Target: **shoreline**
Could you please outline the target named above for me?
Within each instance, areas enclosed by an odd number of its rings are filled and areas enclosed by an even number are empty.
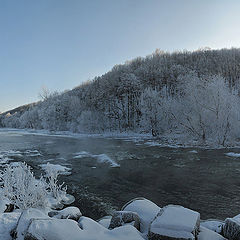
[[[240,142],[235,142],[235,145],[225,146],[217,145],[211,142],[202,144],[198,141],[194,140],[191,141],[192,143],[186,141],[185,145],[179,140],[177,140],[175,135],[170,138],[166,136],[172,136],[170,135],[164,135],[160,138],[161,137],[155,137],[150,134],[146,134],[130,132],[118,132],[94,133],[76,133],[69,131],[61,131],[38,129],[29,129],[7,128],[0,128],[0,131],[7,132],[11,131],[20,133],[26,135],[48,136],[52,137],[73,138],[77,139],[82,138],[106,138],[115,139],[128,140],[137,143],[141,143],[141,141],[146,141],[142,144],[146,144],[150,146],[162,147],[173,148],[184,148],[182,149],[193,148],[211,150],[232,149],[236,149],[240,148]],[[175,136],[175,140],[173,140],[174,138]]]

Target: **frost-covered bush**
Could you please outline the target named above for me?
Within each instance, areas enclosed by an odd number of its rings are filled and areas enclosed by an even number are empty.
[[[41,208],[49,206],[53,203],[56,205],[66,198],[66,193],[67,187],[63,187],[64,183],[59,185],[57,178],[59,173],[52,168],[48,167],[45,168],[46,174],[43,178],[41,175],[40,179],[36,179],[31,171],[31,168],[25,163],[20,163],[16,165],[6,165],[5,169],[0,172],[0,182],[2,197],[8,198],[12,204],[16,206],[21,209],[36,208]]]
[[[63,187],[64,183],[58,185],[58,179],[59,173],[58,169],[51,167],[52,166],[48,163],[47,163],[44,169],[45,171],[45,178],[47,186],[47,190],[49,194],[53,196],[54,198],[60,202],[62,199],[65,194],[66,196],[67,186]]]
[[[4,196],[8,198],[12,203],[21,209],[25,209],[33,207],[44,207],[46,203],[46,199],[47,193],[46,188],[46,184],[45,180],[41,177],[40,179],[36,179],[31,171],[31,168],[25,163],[21,163],[15,166],[13,165],[8,165],[0,174],[1,184]]]

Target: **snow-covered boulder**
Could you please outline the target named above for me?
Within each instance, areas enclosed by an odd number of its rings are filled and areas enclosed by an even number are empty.
[[[220,233],[222,232],[222,230],[224,223],[223,221],[212,219],[208,219],[210,220],[205,220],[200,222],[200,226],[204,227],[215,232]]]
[[[97,221],[99,224],[106,228],[109,228],[112,217],[113,216],[106,216],[102,218]]]
[[[52,211],[48,213],[48,216],[51,217],[59,219],[71,219],[76,221],[80,220],[79,219],[82,215],[82,214],[79,209],[80,208],[74,207],[68,207],[64,209],[59,211]]]
[[[12,212],[10,213],[4,213],[0,214],[0,239],[3,240],[12,240],[11,233],[13,230],[14,229],[16,228],[18,220],[21,214],[20,212]]]
[[[116,228],[112,230],[110,230],[104,227],[98,223],[91,219],[86,217],[81,217],[79,221],[79,224],[82,230],[82,239],[80,236],[79,240],[144,240],[144,238],[140,235],[142,234],[138,232],[136,228],[130,225],[127,225]]]
[[[85,240],[82,236],[82,231],[78,225],[79,224],[75,221],[70,219],[32,219],[30,224],[27,230],[24,240],[77,240]]]
[[[117,227],[123,226],[127,224],[129,224],[133,226],[138,230],[140,230],[140,219],[137,213],[128,211],[117,211],[113,214],[109,227],[109,229],[113,229]]]
[[[204,227],[200,226],[200,232],[198,238],[198,240],[224,240],[227,238],[225,238],[221,235],[215,232]]]
[[[149,230],[149,240],[178,240],[176,239],[187,240],[196,239],[199,231],[200,223],[200,215],[199,213],[181,206],[172,205],[168,205],[160,210],[159,214],[156,217],[151,224]]]
[[[24,237],[27,231],[27,229],[33,218],[34,219],[50,219],[48,216],[41,211],[37,209],[31,208],[30,209],[24,210],[21,214],[17,223],[17,226],[13,233],[13,238],[19,240],[24,240]]]
[[[97,222],[90,218],[86,217],[84,217],[84,216],[80,218],[78,222],[81,229],[92,233],[96,233],[96,234],[101,232],[110,231],[104,227]]]
[[[233,218],[227,218],[225,221],[225,223],[222,229],[222,233],[224,237],[233,240],[239,240],[240,238],[240,217],[235,217]]]
[[[140,219],[140,231],[143,233],[147,234],[149,227],[149,226],[152,221],[157,215],[159,212],[161,208],[151,201],[144,198],[135,198],[123,206],[122,211],[129,211],[136,212],[138,215]]]

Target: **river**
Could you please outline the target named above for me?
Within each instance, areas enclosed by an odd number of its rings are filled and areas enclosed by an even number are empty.
[[[236,156],[226,156],[225,153],[232,152],[239,153],[240,149],[207,149],[167,147],[159,146],[148,139],[134,138],[93,137],[85,136],[74,137],[54,134],[39,134],[39,132],[5,129],[0,129],[0,159],[3,167],[8,157],[11,162],[18,161],[24,161],[32,167],[37,176],[42,172],[39,165],[45,163],[58,164],[72,168],[71,175],[61,175],[59,182],[65,181],[68,187],[68,193],[73,194],[76,199],[74,205],[79,207],[84,215],[97,219],[119,208],[128,201],[137,197],[144,197],[156,203],[161,207],[170,204],[178,204],[200,212],[202,219],[215,218],[224,219],[240,213],[240,158]],[[23,154],[30,150],[41,154]]]

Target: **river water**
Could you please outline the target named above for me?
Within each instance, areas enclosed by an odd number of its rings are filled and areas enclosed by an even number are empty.
[[[240,149],[222,149],[218,150],[168,147],[159,146],[146,139],[126,138],[89,137],[85,136],[75,137],[59,135],[48,135],[24,131],[0,129],[0,156],[4,162],[4,158],[8,157],[15,161],[26,161],[33,169],[38,176],[41,172],[40,164],[46,163],[59,164],[72,168],[70,176],[60,176],[59,182],[63,181],[67,184],[69,193],[74,195],[76,199],[74,205],[79,207],[84,215],[97,219],[119,208],[128,201],[137,197],[144,197],[156,203],[161,207],[170,204],[178,204],[200,212],[202,219],[215,218],[224,219],[240,213],[240,157],[235,156],[231,157],[225,155],[225,153],[232,152],[239,153]],[[23,154],[30,151],[37,151],[41,154]]]

